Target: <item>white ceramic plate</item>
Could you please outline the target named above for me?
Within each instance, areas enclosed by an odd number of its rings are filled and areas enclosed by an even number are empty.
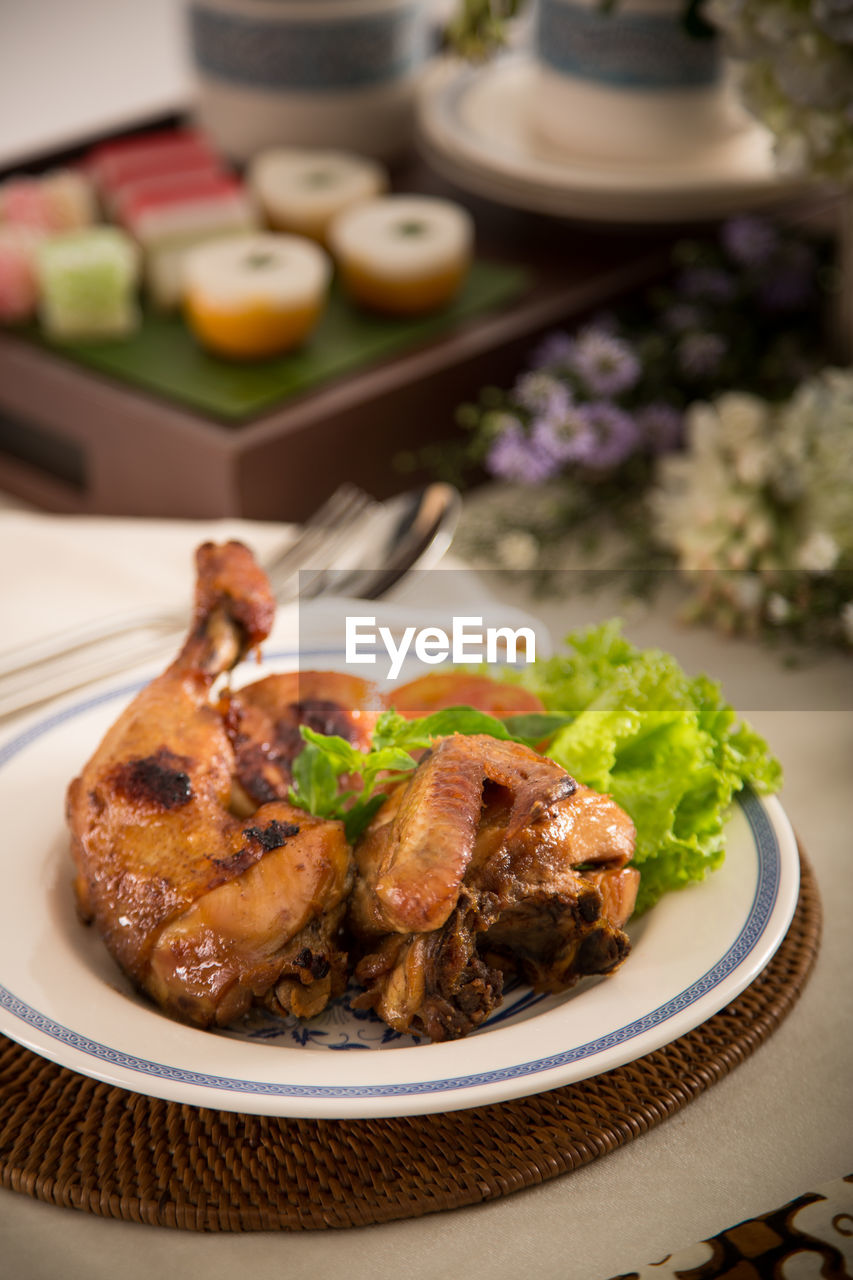
[[[788,928],[798,896],[798,856],[790,826],[778,801],[746,798],[730,817],[727,862],[705,882],[668,897],[630,928],[634,948],[626,964],[611,978],[588,980],[561,997],[538,997],[519,985],[479,1032],[458,1042],[431,1046],[393,1033],[371,1015],[351,1013],[344,999],[308,1025],[259,1018],[238,1032],[210,1033],[173,1023],[134,992],[116,968],[95,932],[80,925],[75,914],[63,813],[64,789],[142,680],[76,697],[30,720],[0,746],[0,803],[4,826],[0,865],[0,1031],[36,1052],[82,1073],[130,1090],[206,1107],[255,1113],[332,1118],[414,1114],[470,1107],[546,1090],[611,1069],[659,1047],[701,1023],[744,989],[766,965]],[[329,665],[329,650],[301,655],[302,668]],[[294,665],[294,652],[270,654],[275,669]]]
[[[574,156],[534,137],[526,121],[525,104],[535,90],[533,62],[523,54],[513,54],[478,68],[454,62],[438,65],[425,83],[418,104],[418,139],[429,160],[443,175],[463,188],[514,207],[572,218],[613,223],[705,220],[778,202],[806,191],[806,181],[781,174],[774,164],[771,135],[762,125],[744,115],[743,126],[724,141],[664,162],[637,164]]]

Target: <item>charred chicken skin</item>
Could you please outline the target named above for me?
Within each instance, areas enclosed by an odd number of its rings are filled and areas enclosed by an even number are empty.
[[[96,924],[120,967],[170,1014],[200,1026],[228,1024],[259,1002],[279,1012],[311,1017],[345,986],[346,956],[339,944],[340,926],[352,877],[351,854],[340,823],[316,818],[287,804],[284,784],[249,805],[245,788],[235,784],[237,760],[226,713],[210,699],[213,683],[266,637],[275,611],[266,579],[245,547],[234,542],[198,548],[195,610],[189,634],[174,663],[138,695],[113,726],[67,792],[67,812],[76,871],[75,888],[81,915]]]
[[[523,746],[478,735],[455,735],[440,740],[409,780],[397,785],[356,848],[357,876],[349,907],[349,924],[362,954],[355,974],[366,990],[356,1003],[374,1009],[393,1029],[424,1034],[434,1041],[460,1037],[479,1026],[501,999],[504,976],[515,972],[539,991],[557,992],[569,988],[583,975],[613,972],[628,954],[631,945],[622,928],[633,910],[640,875],[629,866],[636,834],[630,819],[612,800],[579,784],[552,761]]]
[[[342,823],[312,816],[288,803],[292,763],[301,748],[303,723],[366,749],[385,699],[371,683],[332,671],[274,675],[216,696],[216,682],[268,636],[275,608],[265,577],[246,548],[234,542],[198,548],[195,614],[177,659],[125,709],[67,792],[67,810],[79,913],[98,928],[120,968],[170,1015],[202,1027],[229,1025],[257,1004],[279,1013],[311,1018],[346,987],[351,952],[359,956],[355,976],[365,989],[354,1003],[375,1010],[392,1028],[442,1040],[461,1036],[479,1026],[501,999],[504,977],[515,973],[541,991],[563,991],[584,975],[612,972],[629,952],[624,926],[633,909],[639,876],[630,866],[635,829],[613,801],[578,784],[554,762],[521,745],[478,735],[439,738],[409,778],[395,785],[354,851],[347,844]],[[458,702],[459,677],[453,677],[440,696]],[[417,697],[438,697],[432,684]]]
[[[227,729],[235,750],[236,781],[252,805],[286,797],[290,784],[293,761],[304,745],[299,726],[305,725],[323,734],[341,736],[362,751],[369,748],[374,726],[382,709],[382,701],[374,685],[358,677],[331,671],[308,671],[271,675],[228,694],[221,700]]]

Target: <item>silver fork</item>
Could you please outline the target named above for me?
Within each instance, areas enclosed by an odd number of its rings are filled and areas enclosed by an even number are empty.
[[[30,707],[47,699],[161,655],[168,642],[180,636],[187,623],[186,611],[161,612],[126,610],[82,626],[0,653],[0,716]],[[342,484],[305,524],[298,538],[263,564],[278,603],[319,593],[327,570],[348,545],[358,527],[380,505],[354,485]]]

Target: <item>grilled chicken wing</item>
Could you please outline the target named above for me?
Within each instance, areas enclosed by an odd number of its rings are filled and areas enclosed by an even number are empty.
[[[229,543],[198,548],[195,610],[188,638],[173,664],[137,696],[107,734],[68,792],[67,805],[80,913],[96,924],[120,967],[170,1014],[201,1026],[230,1023],[256,1002],[309,1017],[343,987],[346,958],[338,943],[339,928],[351,879],[351,855],[340,823],[316,819],[276,797],[249,813],[232,803],[235,755],[222,712],[210,701],[213,682],[267,636],[275,610],[266,579],[245,546]]]
[[[585,974],[612,972],[631,948],[622,927],[633,909],[639,876],[628,864],[633,852],[635,830],[629,818],[613,801],[576,783],[555,763],[522,746],[485,737],[455,735],[441,741],[408,781],[397,785],[356,849],[357,874],[348,917],[362,954],[355,975],[367,990],[357,1003],[372,1008],[397,1031],[413,1030],[438,1041],[463,1035],[482,1023],[501,998],[504,974],[516,972],[540,991],[564,991]]]

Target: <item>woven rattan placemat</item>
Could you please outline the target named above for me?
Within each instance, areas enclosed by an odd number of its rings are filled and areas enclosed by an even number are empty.
[[[639,1060],[580,1083],[506,1103],[436,1115],[356,1121],[329,1121],[259,1117],[195,1108],[124,1091],[73,1073],[0,1036],[0,1184],[52,1203],[137,1222],[199,1230],[313,1229],[362,1225],[411,1217],[494,1199],[576,1169],[640,1135],[681,1108],[749,1056],[783,1020],[802,990],[820,945],[821,906],[813,874],[801,852],[801,885],[797,909],[788,933],[767,968],[736,1000],[695,1030]]]

